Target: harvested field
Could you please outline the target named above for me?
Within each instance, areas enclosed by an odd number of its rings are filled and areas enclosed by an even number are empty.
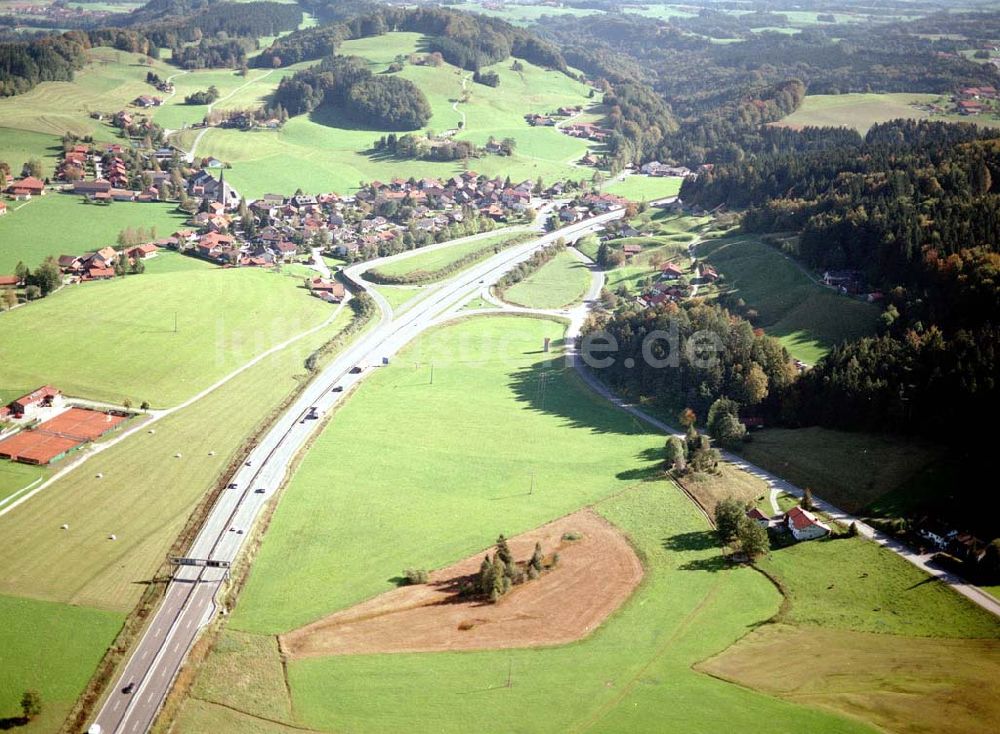
[[[496,605],[457,597],[455,590],[462,578],[477,573],[486,550],[447,568],[431,572],[429,584],[401,587],[279,637],[283,652],[293,658],[332,655],[498,649],[566,644],[587,636],[628,598],[643,576],[642,565],[625,537],[589,508],[569,515],[507,541],[516,561],[526,561],[539,541],[549,560],[553,551],[560,554],[559,564],[538,579],[517,587]],[[562,540],[565,533],[579,534],[579,540]]]

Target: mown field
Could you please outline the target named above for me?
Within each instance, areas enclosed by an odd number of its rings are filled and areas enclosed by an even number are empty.
[[[31,485],[48,474],[47,468],[5,461],[0,461],[0,508],[7,504],[6,500],[20,490]]]
[[[0,729],[13,729],[34,734],[57,731],[86,683],[90,678],[107,646],[117,633],[125,619],[123,614],[82,607],[0,595],[0,683]],[[21,716],[20,699],[24,691],[29,688],[38,690],[43,706],[41,715],[27,727],[16,726],[14,720]]]
[[[10,202],[7,215],[0,217],[0,273],[11,273],[19,261],[33,269],[50,255],[57,257],[63,254],[77,255],[110,245],[116,246],[118,233],[127,228],[141,228],[146,232],[154,228],[157,237],[165,237],[183,226],[186,217],[176,212],[173,204],[115,202],[107,207],[84,203],[82,197],[52,193],[25,202]]]
[[[362,181],[397,177],[446,176],[462,172],[461,164],[397,159],[369,154],[374,141],[387,131],[361,128],[335,108],[326,105],[309,115],[293,118],[279,131],[242,132],[215,128],[206,134],[197,148],[198,156],[213,155],[234,165],[226,177],[244,194],[255,196],[271,190],[352,191]],[[484,144],[489,136],[516,138],[517,148],[513,158],[489,156],[470,162],[470,168],[480,173],[509,175],[514,179],[579,177],[580,170],[569,164],[586,153],[587,144],[564,135],[551,128],[531,128],[522,120],[525,113],[550,110],[561,105],[586,103],[588,88],[560,73],[546,71],[525,62],[523,73],[511,72],[509,60],[490,68],[501,75],[501,87],[494,89],[465,81],[471,100],[453,110],[453,104],[461,97],[467,72],[446,64],[438,68],[407,65],[400,75],[417,83],[427,96],[434,114],[425,127],[438,132],[457,127],[465,114],[465,127],[456,137]],[[420,34],[399,32],[379,37],[345,42],[338,51],[344,54],[355,54],[370,59],[373,71],[382,72],[397,54],[407,54],[420,50]],[[191,130],[178,139],[183,146],[189,145],[194,134]],[[256,85],[245,91],[247,95],[258,93]],[[277,84],[277,73],[266,82]],[[224,104],[236,106],[236,97]]]
[[[565,367],[561,361],[550,362],[540,354],[545,336],[560,340],[565,326],[549,320],[500,317],[477,319],[424,334],[386,368],[380,368],[340,410],[304,460],[278,510],[232,622],[236,630],[271,633],[285,631],[390,587],[388,580],[408,565],[437,568],[475,551],[501,531],[514,535],[632,483],[631,471],[652,461],[635,458],[660,444],[629,417],[611,412],[600,400],[580,391],[573,380],[559,378]],[[400,442],[397,429],[402,425],[419,425],[420,440]],[[283,560],[294,545],[298,563],[292,568]],[[355,468],[369,464],[372,456],[383,457],[359,475]],[[593,415],[602,418],[602,433],[592,430]],[[308,538],[332,537],[335,542],[310,542]],[[431,359],[434,366],[433,385],[429,382]]]
[[[340,332],[351,318],[346,308],[333,324],[264,359],[197,402],[153,424],[154,434],[142,431],[109,448],[12,511],[0,517],[0,532],[10,545],[0,563],[0,594],[12,594],[124,612],[134,605],[151,573],[157,568],[196,502],[214,483],[243,440],[305,378],[304,360],[313,350]],[[59,528],[65,521],[71,525],[69,532]],[[109,532],[117,535],[117,541],[107,540]]]
[[[798,128],[809,126],[826,126],[854,128],[863,135],[875,124],[899,118],[916,119],[930,119],[954,122],[972,122],[990,127],[1000,125],[1000,121],[987,116],[972,118],[955,114],[933,114],[925,107],[931,103],[948,104],[940,95],[915,93],[859,93],[836,95],[807,95],[800,108],[780,121],[776,125]]]
[[[1000,711],[1000,701],[992,694],[1000,667],[1000,621],[926,576],[904,560],[859,537],[796,544],[771,553],[760,565],[782,585],[788,602],[775,624],[761,627],[716,658],[699,665],[698,669],[773,695],[867,719],[889,731],[966,733],[991,731]]]
[[[486,236],[459,244],[423,252],[416,250],[413,255],[374,268],[373,273],[394,277],[416,278],[430,282],[434,280],[433,274],[451,266],[466,256],[481,255],[476,261],[483,260],[492,255],[497,247],[513,242],[526,239],[529,234],[529,229],[513,232]],[[470,263],[469,267],[476,263]]]
[[[559,253],[550,261],[526,278],[503,292],[503,299],[512,304],[529,308],[550,309],[558,309],[578,302],[586,294],[591,282],[591,273],[588,267],[568,249]]]
[[[634,201],[649,201],[674,196],[679,193],[682,179],[677,177],[653,177],[641,175],[632,175],[626,177],[624,181],[616,180],[603,187],[604,191],[624,197]]]
[[[726,569],[704,518],[670,482],[648,480],[662,441],[585,390],[559,361],[545,362],[538,353],[542,337],[562,334],[562,326],[545,320],[482,317],[427,334],[389,368],[379,370],[337,414],[307,456],[282,497],[227,632],[203,670],[178,722],[177,731],[284,731],[283,723],[326,731],[663,731],[717,732],[725,723],[753,732],[797,731],[862,732],[869,728],[826,713],[776,701],[692,672],[691,664],[726,647],[777,610],[780,598],[772,585],[748,568]],[[644,561],[648,574],[633,598],[588,639],[562,647],[491,652],[330,657],[296,661],[287,666],[292,699],[284,697],[280,662],[272,635],[393,587],[391,581],[405,566],[438,567],[485,546],[500,531],[511,535],[595,501],[597,510],[628,534]],[[398,425],[421,425],[421,440],[399,442]],[[421,360],[437,354],[433,387]],[[468,358],[486,345],[506,344],[506,350]]]
[[[719,287],[721,291],[742,298],[759,316],[753,323],[779,339],[791,355],[812,365],[838,343],[874,333],[879,311],[877,307],[858,300],[842,296],[812,281],[798,265],[768,245],[752,237],[738,237],[706,242],[698,246],[697,255],[715,266],[726,279]]]
[[[802,544],[771,553],[762,563],[782,584],[788,599],[784,607],[774,585],[750,569],[728,567],[705,520],[672,483],[651,480],[660,440],[592,397],[557,363],[540,361],[536,344],[559,327],[547,321],[482,317],[432,332],[369,380],[328,426],[285,491],[228,629],[206,663],[180,716],[177,730],[284,732],[295,726],[320,731],[651,731],[710,732],[733,726],[745,731],[875,731],[858,718],[883,723],[886,711],[865,706],[935,676],[955,696],[960,681],[985,679],[970,664],[1000,631],[994,619],[887,551],[859,539]],[[514,534],[588,503],[629,535],[648,573],[632,599],[587,639],[563,647],[462,653],[334,656],[297,660],[286,665],[291,697],[285,696],[280,658],[272,636],[391,588],[393,579],[406,566],[435,568],[482,547],[497,531]],[[780,621],[817,634],[873,631],[901,646],[919,635],[923,669],[910,676],[893,669],[883,677],[844,667],[837,679],[824,679],[824,689],[848,690],[854,677],[866,683],[858,711],[807,698],[786,701],[701,674],[692,667],[728,648],[781,610]],[[938,720],[938,696],[905,699],[909,721]],[[928,648],[945,661],[957,645],[972,650],[960,672],[936,664]],[[393,425],[421,425],[421,440],[400,443]],[[828,669],[809,657],[788,664],[811,674]],[[504,359],[493,353],[468,359],[486,344],[507,344]],[[425,359],[436,354],[434,386],[429,383]],[[830,655],[847,665],[859,647]],[[786,665],[771,655],[765,670]],[[969,702],[975,694],[966,690],[958,701]]]
[[[146,399],[155,407],[165,407],[182,402],[267,349],[323,322],[333,311],[329,305],[308,296],[299,279],[258,269],[164,269],[168,272],[154,272],[68,287],[40,301],[0,315],[0,382],[23,393],[49,382],[70,395],[119,403],[127,397],[136,404]],[[150,263],[161,257],[188,260],[179,255],[165,252]]]

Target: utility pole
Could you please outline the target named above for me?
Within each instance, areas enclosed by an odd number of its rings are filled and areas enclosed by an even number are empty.
[[[512,659],[509,659],[508,677],[507,679],[506,688],[510,689],[512,686]]]
[[[177,312],[175,309],[174,316],[174,333],[177,333],[178,327],[177,316]]]
[[[430,384],[433,385],[434,381],[434,365],[432,362],[430,365]]]
[[[529,495],[533,495],[533,492],[535,480],[535,474],[533,470],[530,474],[530,482]]]

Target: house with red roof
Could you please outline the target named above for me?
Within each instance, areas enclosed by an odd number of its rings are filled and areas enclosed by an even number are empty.
[[[810,540],[828,535],[831,531],[829,527],[817,519],[813,514],[802,508],[797,506],[790,509],[785,515],[781,524],[790,532],[796,540]]]
[[[15,181],[8,187],[7,191],[17,199],[29,199],[33,196],[45,195],[45,183],[36,177],[29,176]]]
[[[665,279],[675,279],[680,278],[683,274],[683,270],[676,263],[668,262],[662,265],[660,269],[661,271],[661,277]]]
[[[63,400],[61,391],[51,385],[45,385],[13,401],[7,406],[12,416],[18,419],[31,418],[42,409],[61,406]]]

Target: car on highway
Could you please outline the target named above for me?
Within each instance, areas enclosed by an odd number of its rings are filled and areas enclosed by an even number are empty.
[[[252,464],[251,460],[247,460],[245,463],[245,466],[250,467]]]
[[[134,691],[135,687],[135,681],[130,681],[127,685],[122,688],[122,693],[126,694],[130,694]]]
[[[258,494],[264,494],[266,491],[266,489],[261,487],[256,489],[255,488],[255,493]]]
[[[350,373],[353,374],[359,374],[363,371],[363,367],[359,365],[355,365],[350,369]]]
[[[335,385],[331,390],[331,392],[338,393],[343,392],[343,388],[344,389],[342,385]]]
[[[237,483],[229,483],[227,486],[228,489],[237,489]]]

